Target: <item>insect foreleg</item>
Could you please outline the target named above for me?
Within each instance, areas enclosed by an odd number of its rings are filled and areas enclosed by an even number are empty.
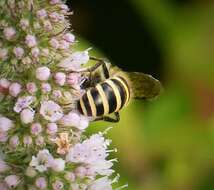
[[[108,79],[110,77],[109,70],[107,67],[107,63],[104,59],[98,58],[91,56],[93,57],[90,57],[91,60],[98,61],[98,62],[94,67],[94,69],[92,66],[91,70],[92,68],[92,73],[94,71],[101,66],[102,66],[103,71],[104,75],[105,78]]]

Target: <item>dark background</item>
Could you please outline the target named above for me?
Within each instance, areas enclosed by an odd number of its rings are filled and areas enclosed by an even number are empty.
[[[125,0],[110,0],[106,1],[98,0],[73,0],[68,2],[72,10],[74,10],[74,14],[71,18],[74,31],[79,35],[92,43],[105,53],[105,55],[115,64],[128,71],[138,71],[152,74],[154,76],[159,78],[161,74],[162,60],[160,49],[154,38],[144,22],[130,4],[130,2]]]

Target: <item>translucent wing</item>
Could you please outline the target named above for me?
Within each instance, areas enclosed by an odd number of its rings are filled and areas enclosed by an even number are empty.
[[[130,81],[131,85],[133,99],[134,98],[152,99],[158,96],[161,92],[162,90],[162,86],[160,82],[161,81],[159,81],[151,76],[151,75],[146,74],[137,72],[125,72],[126,75]]]

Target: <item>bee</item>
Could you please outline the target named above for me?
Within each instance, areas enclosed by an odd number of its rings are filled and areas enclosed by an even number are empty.
[[[80,72],[89,72],[89,80],[83,86],[86,90],[82,97],[78,100],[77,104],[77,108],[80,113],[85,116],[94,118],[95,121],[102,120],[110,122],[118,122],[120,119],[119,111],[123,108],[126,107],[133,98],[148,99],[152,99],[156,97],[160,94],[162,87],[161,83],[150,75],[138,72],[126,72],[104,60],[94,57],[90,57],[91,60],[98,61],[95,65],[88,68],[83,68]],[[116,117],[109,117],[113,113]],[[98,71],[100,67],[103,71]]]

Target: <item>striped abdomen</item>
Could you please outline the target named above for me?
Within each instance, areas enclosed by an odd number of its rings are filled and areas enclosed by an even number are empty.
[[[130,88],[127,83],[125,79],[119,76],[116,76],[106,80],[103,82],[98,84],[94,87],[89,89],[82,97],[79,101],[78,104],[78,109],[83,115],[97,117],[110,114],[111,113],[119,111],[122,108],[129,102],[130,98]]]

